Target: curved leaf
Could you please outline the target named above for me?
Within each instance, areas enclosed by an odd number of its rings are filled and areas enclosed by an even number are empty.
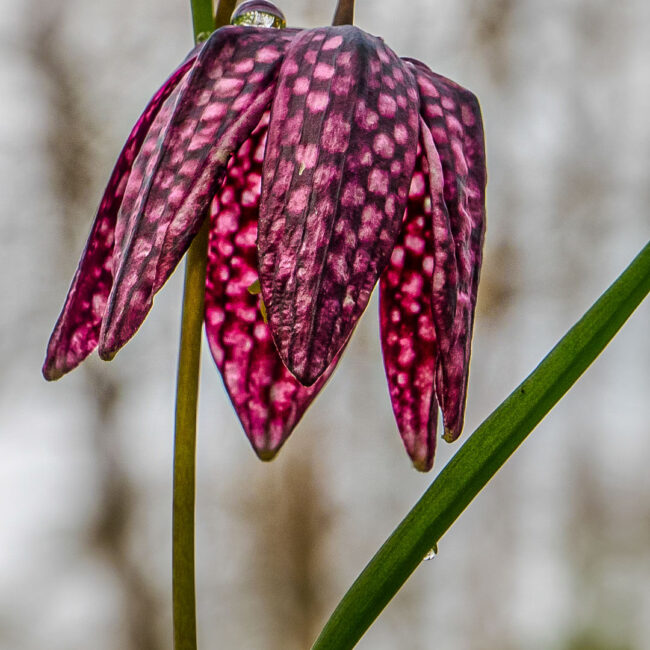
[[[520,444],[602,351],[650,290],[650,244],[647,244],[630,265],[582,318],[560,341],[539,365],[477,429],[448,463],[422,497],[391,535],[350,588],[326,624],[312,650],[346,650],[353,647],[431,549]]]

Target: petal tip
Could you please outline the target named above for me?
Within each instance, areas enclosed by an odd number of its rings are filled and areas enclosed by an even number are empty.
[[[277,455],[279,448],[271,449],[268,448],[260,449],[254,447],[254,451],[259,459],[264,462],[269,462],[273,460]]]
[[[50,381],[54,381],[60,379],[65,373],[65,371],[58,367],[52,362],[48,359],[44,364],[42,368],[42,374],[45,380]]]
[[[299,383],[302,387],[310,388],[325,376],[329,376],[338,362],[344,350],[351,335],[351,333],[342,345],[336,347],[334,352],[327,355],[317,357],[313,356],[305,362],[306,354],[295,354],[287,359],[281,351],[276,341],[276,348],[281,359],[286,368]]]
[[[458,439],[460,435],[461,431],[453,429],[450,427],[445,427],[444,433],[442,437],[446,442],[451,443]]]
[[[322,375],[327,366],[324,368],[308,368],[303,371],[294,371],[294,368],[288,367],[289,371],[293,374],[297,381],[304,387],[310,387],[314,385]]]
[[[429,472],[433,466],[433,459],[425,458],[411,458],[412,464],[415,469],[420,472],[425,473]]]
[[[106,348],[99,346],[98,353],[100,358],[105,361],[112,361],[117,354],[118,350],[111,348]]]

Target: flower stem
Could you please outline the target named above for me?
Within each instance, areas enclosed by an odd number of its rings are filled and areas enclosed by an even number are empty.
[[[236,0],[220,0],[217,5],[216,11],[215,22],[218,27],[223,26],[229,24],[231,16],[235,8]]]
[[[334,26],[349,25],[353,25],[354,9],[354,0],[338,0],[337,6],[332,24]]]
[[[215,30],[215,20],[212,0],[190,0],[192,13],[193,29],[195,44],[204,40]]]
[[[196,430],[202,329],[204,309],[209,220],[208,216],[187,253],[177,380],[173,474],[172,553],[172,589],[174,650],[197,650],[196,624],[194,552],[195,502]],[[212,0],[191,0],[194,36],[195,43],[205,40],[215,28]]]
[[[177,382],[176,414],[173,478],[172,561],[172,577],[174,650],[196,650],[196,638],[194,555],[195,467],[196,445],[196,429],[202,328],[204,309],[205,283],[209,219],[204,224],[187,253]]]

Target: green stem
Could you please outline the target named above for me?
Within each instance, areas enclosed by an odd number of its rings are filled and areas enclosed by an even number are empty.
[[[185,279],[177,379],[173,479],[172,545],[172,594],[174,650],[197,650],[194,560],[196,433],[202,326],[204,315],[204,307],[209,221],[208,217],[189,249],[186,260]],[[212,0],[191,0],[195,44],[204,41],[215,28]]]
[[[647,244],[630,265],[524,381],[476,430],[448,463],[422,497],[372,559],[343,598],[325,626],[312,650],[346,650],[353,647],[423,559],[468,505],[533,429],[569,389],[606,346],[626,320],[650,291],[650,244]]]
[[[192,13],[193,31],[195,43],[204,41],[215,30],[215,18],[212,0],[190,0]]]
[[[207,219],[191,246],[187,254],[182,314],[181,337],[178,365],[173,480],[172,555],[172,585],[174,650],[196,650],[196,634],[194,549],[196,428],[202,328],[203,322],[209,219]]]

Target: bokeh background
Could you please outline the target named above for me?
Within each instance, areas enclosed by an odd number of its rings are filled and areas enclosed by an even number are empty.
[[[0,0],[0,236],[2,252],[0,338],[0,642],[1,650],[170,650],[170,558],[172,421],[182,273],[178,272],[157,297],[155,307],[134,339],[109,366],[95,357],[57,383],[48,385],[39,375],[45,346],[76,265],[101,193],[122,143],[147,100],[192,44],[188,2],[181,0],[23,0]],[[624,267],[650,236],[650,3],[644,0],[409,0],[358,0],[357,25],[385,39],[399,54],[418,58],[477,92],[484,112],[489,163],[488,237],[476,327],[466,428],[469,433],[518,383]],[[579,383],[528,440],[441,541],[438,557],[423,564],[359,644],[359,648],[625,650],[650,649],[650,304],[644,304]],[[432,474],[412,471],[393,422],[378,346],[377,304],[372,301],[339,369],[273,464],[260,463],[249,448],[208,354],[204,354],[198,446],[197,563],[200,644],[204,649],[289,650],[308,648],[338,599],[456,448],[442,442]],[[284,0],[282,7],[291,25],[312,26],[329,23],[335,2]]]

